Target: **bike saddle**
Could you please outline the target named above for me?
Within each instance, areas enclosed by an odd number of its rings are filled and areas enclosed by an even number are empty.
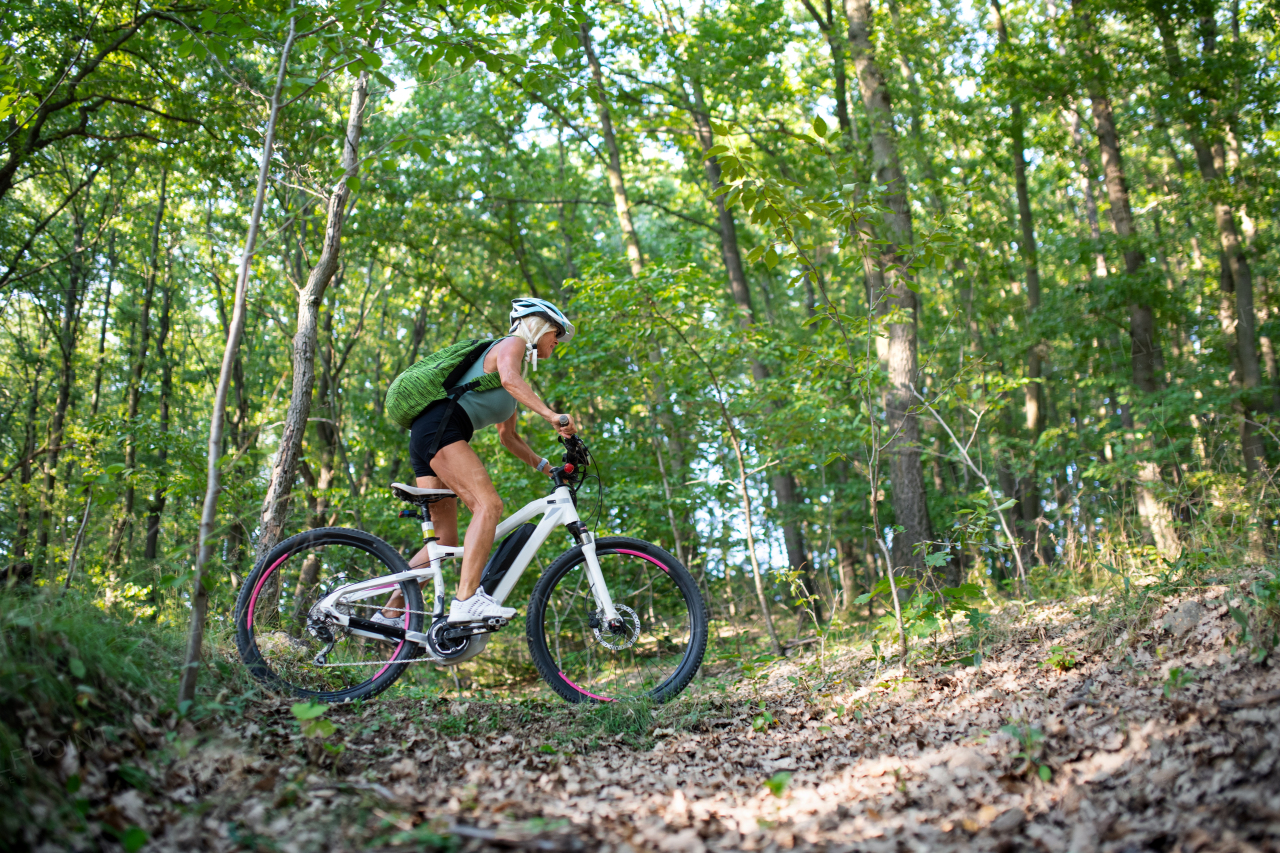
[[[456,493],[448,489],[424,489],[400,483],[392,483],[391,488],[394,495],[403,501],[422,506],[447,498],[456,497]]]

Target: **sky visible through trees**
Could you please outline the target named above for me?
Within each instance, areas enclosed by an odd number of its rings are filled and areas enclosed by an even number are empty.
[[[306,527],[356,526],[416,551],[417,527],[398,520],[387,484],[411,480],[406,436],[383,416],[386,387],[411,362],[457,340],[503,335],[511,298],[531,294],[557,302],[580,334],[529,378],[557,411],[573,411],[602,468],[580,503],[597,531],[655,540],[689,565],[717,619],[794,637],[817,622],[852,625],[892,610],[886,580],[913,602],[901,617],[927,631],[929,592],[976,582],[992,597],[1074,589],[1205,560],[1260,561],[1275,542],[1277,407],[1277,43],[1274,5],[1260,2],[776,2],[441,5],[363,0],[95,6],[46,0],[5,6],[0,77],[0,553],[43,585],[71,585],[141,616],[186,624],[192,602],[224,621],[239,583],[274,542]],[[483,432],[474,441],[509,508],[531,500],[545,483]],[[558,459],[550,429],[532,416],[521,424],[535,450]]]

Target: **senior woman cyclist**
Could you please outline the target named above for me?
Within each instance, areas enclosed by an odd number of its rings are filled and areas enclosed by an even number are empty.
[[[418,488],[446,488],[456,493],[473,514],[468,529],[457,594],[449,607],[448,622],[465,623],[496,617],[511,619],[516,609],[503,607],[480,587],[481,577],[504,506],[481,459],[469,444],[476,430],[495,425],[501,442],[511,453],[543,473],[551,475],[550,461],[533,451],[517,431],[517,404],[522,404],[542,417],[566,438],[577,432],[572,417],[561,427],[562,416],[543,402],[523,377],[523,363],[549,358],[558,343],[570,341],[576,330],[561,310],[551,303],[534,297],[513,300],[509,335],[493,343],[457,383],[462,386],[486,373],[499,373],[502,386],[486,391],[468,391],[451,407],[443,400],[433,404],[416,417],[411,426],[410,455]],[[456,499],[449,498],[433,504],[432,517],[441,545],[458,545],[458,515]],[[403,599],[398,591],[374,619],[385,624],[397,624]],[[409,563],[413,567],[425,563],[428,558],[426,546]],[[435,454],[429,452],[438,431]],[[452,408],[448,423],[440,423]]]

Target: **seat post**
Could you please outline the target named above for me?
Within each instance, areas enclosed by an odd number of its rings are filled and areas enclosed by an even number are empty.
[[[431,504],[434,501],[427,501],[423,507],[422,522],[423,540],[425,544],[436,540],[434,533],[434,526],[431,514]]]

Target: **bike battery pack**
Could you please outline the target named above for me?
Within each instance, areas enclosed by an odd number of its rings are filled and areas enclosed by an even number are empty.
[[[492,595],[496,590],[516,558],[537,527],[534,523],[526,523],[507,536],[493,552],[482,574],[481,585],[485,592]]]

